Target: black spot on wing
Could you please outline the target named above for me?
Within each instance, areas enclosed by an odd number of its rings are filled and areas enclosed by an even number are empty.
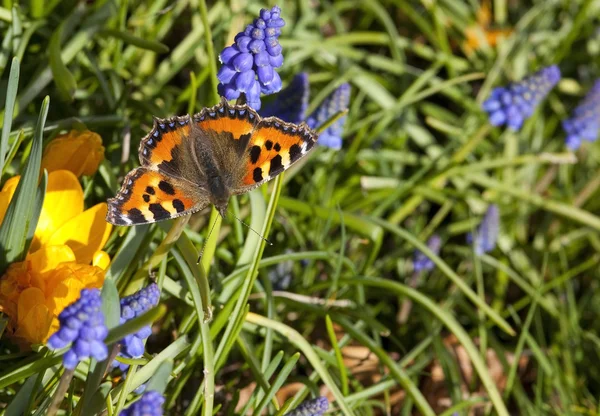
[[[281,155],[277,155],[272,159],[270,163],[269,176],[272,177],[278,174],[282,171],[284,170],[283,164],[282,163],[282,159]]]
[[[262,181],[263,179],[262,172],[262,168],[258,167],[254,169],[253,174],[253,180],[257,183]]]
[[[143,197],[143,199],[147,204],[150,200],[150,195],[146,194],[143,194],[142,199]]]
[[[151,194],[149,195],[154,195],[155,193],[155,191],[153,187],[149,186],[147,186],[146,189],[146,193]]]
[[[277,153],[278,152],[281,150],[281,147],[279,143],[276,143],[274,147],[274,149]]]
[[[173,206],[176,210],[179,213],[185,210],[185,207],[182,201],[178,199],[174,199],[172,202]]]
[[[159,189],[165,193],[169,195],[174,195],[175,193],[175,191],[172,185],[166,181],[162,180],[161,180],[158,185]]]
[[[297,144],[295,144],[291,146],[289,150],[290,159],[292,163],[299,159],[301,156],[301,147]]]
[[[132,208],[127,212],[127,216],[134,224],[146,223],[147,221],[146,219],[140,210],[136,208]]]
[[[171,214],[159,204],[158,203],[154,203],[149,205],[149,209],[152,213],[156,221],[170,218]]]
[[[273,146],[273,142],[271,140],[267,140],[264,144],[265,148],[270,151],[271,150]]]
[[[250,150],[250,155],[251,163],[253,164],[257,163],[261,153],[261,149],[260,147],[255,145]]]

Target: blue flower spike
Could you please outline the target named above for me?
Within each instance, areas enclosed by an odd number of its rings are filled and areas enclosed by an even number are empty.
[[[160,289],[154,282],[146,287],[131,295],[120,300],[121,310],[120,325],[143,314],[158,304],[160,297]],[[127,335],[121,342],[121,347],[120,356],[128,358],[139,358],[143,356],[145,350],[144,341],[153,333],[149,325],[142,328],[136,333]],[[118,365],[121,370],[125,371],[129,366],[127,364],[116,361],[113,363]]]
[[[467,237],[467,241],[474,246],[475,253],[477,256],[490,252],[495,248],[499,232],[500,225],[499,210],[498,206],[495,204],[491,204],[485,214],[480,224],[475,233],[475,240],[469,232]]]
[[[321,416],[328,410],[329,404],[327,398],[323,397],[317,397],[317,398],[304,401],[297,407],[293,410],[287,413],[283,416]]]
[[[416,273],[433,270],[435,266],[434,262],[422,252],[416,249],[414,256],[413,263],[413,268]],[[442,243],[441,239],[438,235],[434,235],[430,237],[427,243],[427,247],[437,255],[440,251]]]
[[[600,129],[600,80],[597,80],[580,104],[576,107],[572,114],[571,118],[565,120],[561,123],[566,134],[566,144],[567,148],[573,151],[578,149],[581,145],[582,141],[587,141],[592,142],[597,140]]]
[[[498,87],[493,90],[489,98],[483,103],[482,107],[488,114],[490,123],[495,126],[507,125],[512,130],[517,131],[521,128],[525,120],[529,118],[540,104],[559,81],[561,77],[560,69],[555,65],[544,68],[518,82],[512,83],[505,87]]]
[[[282,48],[278,41],[282,28],[286,22],[280,17],[281,11],[279,7],[275,6],[270,10],[264,9],[260,10],[260,16],[247,26],[245,30],[236,35],[234,44],[225,48],[219,56],[222,65],[217,75],[220,82],[218,86],[220,94],[229,100],[238,99],[241,93],[245,93],[248,105],[258,111],[261,106],[260,94],[272,94],[281,90],[282,82],[275,69],[281,67],[283,62]]]
[[[344,83],[325,99],[313,113],[309,115],[306,121],[309,127],[316,129],[331,117],[340,111],[347,109],[349,105],[351,88],[349,84]],[[322,132],[319,135],[318,143],[325,146],[336,150],[342,148],[342,135],[345,122],[347,116],[343,116]]]
[[[119,413],[119,416],[163,416],[163,405],[165,401],[165,397],[156,391],[149,391],[144,393],[140,399]]]
[[[262,117],[274,116],[291,123],[298,124],[305,120],[306,111],[308,106],[309,96],[309,85],[308,74],[305,72],[296,74],[289,85],[278,93],[273,100],[265,105],[260,112]]]
[[[108,332],[102,311],[102,302],[99,289],[83,289],[78,300],[68,306],[59,314],[58,318],[60,325],[58,331],[51,336],[48,341],[48,347],[52,349],[60,349],[71,345],[71,348],[63,355],[63,364],[65,369],[74,370],[80,361],[91,357],[100,362],[108,357],[108,350],[104,342]]]

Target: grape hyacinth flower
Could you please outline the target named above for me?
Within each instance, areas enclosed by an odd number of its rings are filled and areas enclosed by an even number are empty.
[[[476,255],[481,255],[491,251],[495,248],[497,239],[499,234],[499,209],[496,204],[492,204],[488,208],[479,226],[475,232],[475,237],[474,239],[470,232],[467,237],[468,244],[473,244]]]
[[[222,66],[218,72],[217,76],[220,82],[218,86],[219,94],[230,100],[237,99],[241,93],[245,93],[248,105],[256,110],[260,109],[261,105],[260,94],[272,94],[281,90],[282,84],[281,80],[275,69],[281,67],[283,62],[282,48],[278,41],[282,28],[286,22],[280,17],[281,9],[275,5],[271,10],[261,9],[260,16],[247,26],[245,30],[236,35],[234,44],[225,48],[219,56]]]
[[[435,265],[433,261],[423,253],[416,249],[414,256],[413,262],[413,266],[414,272],[418,273],[424,271],[430,271],[434,269]],[[442,242],[440,237],[438,235],[434,235],[430,237],[427,243],[427,247],[437,255],[440,251]]]
[[[297,124],[305,120],[310,128],[315,129],[332,116],[338,112],[348,108],[350,97],[350,84],[344,83],[329,95],[309,117],[305,116],[309,99],[309,88],[308,75],[304,72],[295,76],[289,86],[279,92],[274,100],[266,105],[260,113],[263,117],[275,116],[285,121]],[[346,116],[339,119],[325,130],[319,134],[318,144],[335,149],[340,149],[342,142],[342,134]]]
[[[287,122],[298,124],[305,120],[306,112],[308,106],[309,96],[309,84],[308,75],[305,71],[294,76],[294,77],[288,86],[275,95],[275,99],[265,105],[260,112],[262,117],[275,116]]]
[[[348,108],[350,99],[350,84],[344,83],[325,99],[313,113],[309,115],[306,121],[309,127],[313,128],[317,128],[328,119],[338,112]],[[335,149],[340,149],[342,145],[342,136],[346,115],[337,120],[329,127],[319,134],[318,144]]]
[[[571,118],[563,121],[562,124],[563,128],[566,133],[566,145],[569,150],[577,150],[580,146],[583,140],[592,142],[597,140],[600,127],[600,80],[597,80],[580,104],[574,110]]]
[[[72,345],[63,357],[63,364],[66,369],[73,370],[81,360],[91,357],[99,361],[106,359],[109,351],[103,341],[108,333],[101,308],[102,304],[99,289],[83,289],[78,300],[68,306],[59,314],[58,318],[60,325],[59,330],[48,339],[48,347],[52,349],[60,349]]]
[[[285,416],[322,416],[327,410],[329,406],[328,401],[326,397],[317,397],[317,398],[309,400],[304,401],[297,407],[293,410],[285,414]]]
[[[498,87],[493,90],[490,96],[482,105],[483,109],[488,113],[490,123],[495,126],[499,126],[505,124],[511,129],[515,131],[519,130],[526,119],[530,117],[541,102],[558,82],[561,78],[561,74],[558,66],[554,65],[544,68],[518,82],[512,83],[505,87]]]
[[[163,405],[165,401],[164,396],[156,391],[149,391],[144,393],[140,399],[119,413],[119,416],[163,416]]]
[[[154,282],[146,287],[131,295],[120,300],[121,310],[120,325],[143,314],[158,304],[160,297],[160,289]],[[139,358],[143,356],[145,348],[144,345],[144,340],[148,338],[152,332],[150,325],[142,328],[134,334],[127,335],[121,342],[121,349],[119,356],[130,358]],[[119,367],[122,371],[126,371],[129,365],[115,360],[114,365]]]

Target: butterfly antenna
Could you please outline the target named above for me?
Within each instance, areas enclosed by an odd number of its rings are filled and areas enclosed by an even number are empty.
[[[235,215],[234,213],[228,210],[228,212],[242,224],[247,227],[247,228],[253,232],[258,236],[264,241],[270,245],[273,245],[273,243],[268,240],[250,226],[250,225],[246,223]]]
[[[200,252],[197,260],[197,264],[199,264],[203,255],[206,245],[215,226],[218,219],[219,218],[215,218],[215,221],[213,222],[208,234],[203,244],[202,248]]]

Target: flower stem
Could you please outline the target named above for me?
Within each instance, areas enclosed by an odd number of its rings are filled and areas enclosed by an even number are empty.
[[[47,414],[49,416],[54,416],[58,411],[64,397],[67,391],[71,381],[74,375],[74,370],[66,370],[61,377],[59,384],[53,398],[52,402],[49,407]]]

